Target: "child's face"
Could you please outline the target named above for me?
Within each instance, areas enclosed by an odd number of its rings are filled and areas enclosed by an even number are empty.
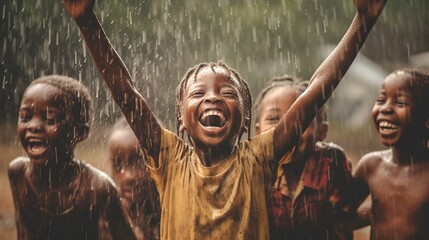
[[[221,68],[216,68],[216,73],[213,72],[211,68],[207,67],[200,70],[195,81],[193,75],[190,78],[186,87],[182,104],[182,128],[186,129],[193,140],[196,147],[214,147],[226,144],[232,146],[235,142],[243,126],[243,117],[242,100],[240,97],[238,89],[239,83],[234,79],[230,81],[227,79],[225,70]]]
[[[387,146],[397,145],[399,143],[407,143],[417,136],[420,136],[419,131],[422,131],[420,124],[414,119],[417,113],[416,100],[412,93],[412,87],[409,80],[410,76],[404,73],[405,74],[393,74],[388,76],[384,81],[372,111],[373,119],[382,143]]]
[[[64,97],[59,89],[53,86],[46,84],[36,84],[28,88],[24,93],[20,108],[17,129],[18,134],[22,146],[33,163],[40,164],[56,163],[57,161],[61,161],[63,154],[67,153],[73,153],[73,145],[71,139],[73,134],[71,120],[67,120],[66,115]]]
[[[256,133],[258,134],[270,129],[270,128],[275,127],[280,120],[289,109],[298,97],[299,93],[291,87],[286,86],[284,87],[278,87],[274,88],[267,92],[265,96],[260,104],[260,113],[259,122],[255,123]]]
[[[147,185],[148,178],[147,173],[142,165],[143,165],[143,158],[139,149],[138,140],[129,128],[124,130],[116,130],[112,135],[109,140],[108,146],[111,160],[113,164],[113,177],[120,190],[121,196],[125,198],[128,202],[137,201],[144,196],[145,188]]]
[[[281,87],[277,87],[271,90],[266,94],[261,103],[260,108],[260,115],[259,122],[256,123],[256,134],[258,134],[276,126],[280,120],[286,113],[290,108],[295,101],[299,96],[299,92],[295,89],[286,85]],[[316,120],[313,120],[301,137],[299,147],[299,151],[304,151],[307,149],[311,149],[314,144],[316,136],[317,127]]]

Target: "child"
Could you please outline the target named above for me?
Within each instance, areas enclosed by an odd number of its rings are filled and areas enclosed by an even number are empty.
[[[316,117],[303,134],[290,159],[281,159],[278,171],[278,177],[273,189],[271,201],[271,231],[271,239],[298,239],[302,240],[317,239],[352,239],[353,233],[351,214],[352,193],[351,182],[351,164],[347,159],[343,150],[334,144],[322,142],[326,136],[328,127],[326,111],[322,106]],[[278,121],[291,107],[298,97],[306,89],[306,82],[287,76],[274,78],[259,95],[255,104],[256,108],[256,135],[277,125]]]
[[[21,101],[17,128],[20,142],[29,157],[19,157],[10,163],[8,172],[15,205],[18,239],[98,239],[99,232],[98,221],[103,217],[107,223],[110,233],[115,239],[135,239],[134,234],[129,224],[129,220],[122,210],[117,192],[113,183],[107,175],[91,166],[82,162],[74,157],[74,149],[76,144],[88,137],[92,115],[92,100],[87,89],[79,81],[63,76],[52,75],[39,78],[33,81],[26,90]]]
[[[363,201],[370,192],[372,201],[371,212],[371,239],[429,239],[429,187],[429,133],[429,112],[427,104],[429,100],[429,74],[419,70],[413,69],[397,70],[386,77],[372,111],[373,119],[381,142],[390,149],[382,151],[368,153],[359,161],[353,174],[356,180],[358,190],[357,195],[358,200]]]
[[[138,141],[125,118],[123,117],[117,121],[109,138],[108,143],[108,147],[110,158],[112,165],[112,175],[119,188],[123,206],[128,212],[134,224],[140,231],[143,235],[144,239],[159,239],[159,223],[160,219],[159,198],[156,188],[153,182],[149,180],[149,175],[142,160],[143,157],[139,148]]]
[[[204,239],[211,238],[234,239],[269,239],[268,212],[267,208],[272,185],[270,166],[289,152],[300,138],[301,132],[297,126],[305,129],[315,116],[318,108],[324,104],[354,59],[385,4],[385,0],[356,0],[359,10],[349,30],[336,49],[313,75],[312,84],[283,117],[275,128],[246,141],[240,142],[241,137],[246,131],[250,137],[251,109],[251,96],[246,83],[237,72],[222,63],[202,63],[188,70],[177,88],[177,130],[181,138],[161,127],[144,99],[137,91],[126,67],[108,40],[93,10],[94,0],[63,0],[65,6],[78,25],[93,59],[103,77],[115,100],[120,107],[137,137],[160,195],[161,209],[161,239]],[[190,147],[183,139],[185,131],[190,142]]]

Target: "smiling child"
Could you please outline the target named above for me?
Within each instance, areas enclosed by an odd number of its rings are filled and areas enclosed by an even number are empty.
[[[99,231],[97,222],[103,218],[112,236],[116,239],[135,239],[128,217],[122,209],[116,189],[111,179],[104,173],[74,157],[74,150],[77,143],[87,138],[90,128],[92,117],[92,100],[87,89],[79,81],[65,76],[52,75],[35,79],[26,90],[21,101],[17,128],[20,142],[28,157],[20,157],[12,161],[9,166],[8,173],[14,200],[18,239],[98,239]]]
[[[269,197],[272,185],[273,167],[284,155],[288,154],[300,137],[303,131],[313,120],[318,110],[328,99],[353,61],[384,7],[385,0],[355,0],[358,7],[358,11],[349,29],[337,47],[314,73],[310,87],[296,101],[289,111],[283,116],[276,127],[251,139],[240,141],[243,134],[250,131],[252,102],[249,89],[245,80],[233,69],[221,62],[201,63],[189,69],[180,82],[176,92],[177,128],[177,135],[161,127],[159,123],[143,97],[134,86],[130,73],[109,41],[93,10],[95,0],[63,0],[64,5],[77,24],[94,61],[103,77],[115,101],[119,106],[135,134],[145,155],[150,172],[159,192],[162,212],[161,219],[161,239],[269,239],[268,212]],[[184,140],[188,136],[189,144]]]

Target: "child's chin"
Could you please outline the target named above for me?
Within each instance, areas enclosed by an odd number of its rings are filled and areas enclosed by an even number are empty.
[[[48,159],[44,157],[29,156],[30,160],[33,164],[40,165],[47,165],[48,161]]]

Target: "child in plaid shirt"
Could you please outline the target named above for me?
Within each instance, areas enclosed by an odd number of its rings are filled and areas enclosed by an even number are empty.
[[[303,134],[292,155],[287,156],[280,161],[276,180],[271,199],[271,239],[352,239],[353,230],[351,222],[351,199],[352,195],[351,178],[351,165],[342,149],[333,143],[323,143],[328,129],[326,110],[322,108],[318,113],[313,121]],[[286,112],[305,89],[307,84],[292,77],[286,76],[273,79],[258,97],[256,113],[256,134],[263,132],[276,125],[280,117]]]

